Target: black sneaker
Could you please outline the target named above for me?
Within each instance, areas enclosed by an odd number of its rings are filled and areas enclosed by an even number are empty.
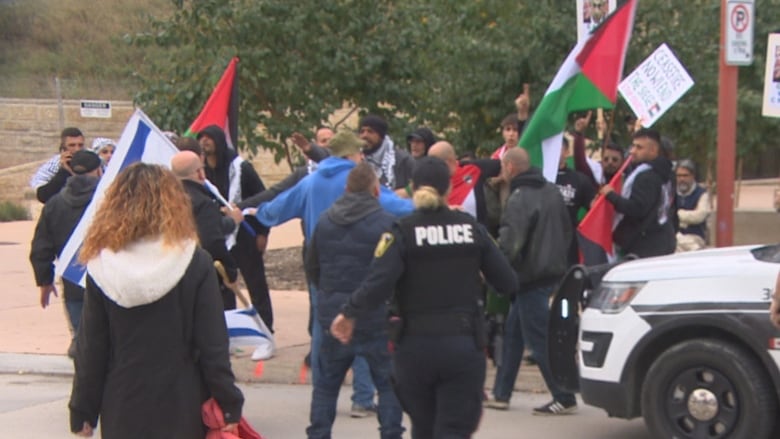
[[[577,411],[577,402],[567,405],[555,400],[554,400],[542,406],[534,408],[532,414],[542,416],[550,416],[571,414]]]

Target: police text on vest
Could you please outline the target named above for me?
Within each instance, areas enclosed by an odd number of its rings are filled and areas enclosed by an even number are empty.
[[[418,247],[425,245],[444,245],[470,243],[474,243],[472,229],[472,225],[468,224],[453,224],[455,225],[419,226],[415,227],[415,231],[416,243]]]

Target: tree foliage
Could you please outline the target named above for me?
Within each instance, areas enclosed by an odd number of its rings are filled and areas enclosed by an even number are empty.
[[[536,105],[576,38],[574,1],[442,0],[335,0],[324,2],[305,0],[290,2],[275,0],[195,0],[183,3],[171,18],[153,22],[148,33],[127,37],[133,44],[175,49],[176,57],[154,65],[138,66],[146,85],[136,99],[162,126],[181,131],[194,119],[231,56],[240,56],[240,126],[249,151],[261,147],[275,151],[277,160],[290,158],[290,147],[284,141],[293,131],[310,130],[326,121],[335,110],[345,107],[386,115],[397,143],[415,126],[424,125],[443,135],[461,150],[497,146],[501,141],[497,128],[502,117],[513,110],[513,101],[525,82],[531,85],[532,103]],[[662,118],[657,127],[676,141],[679,156],[694,156],[700,161],[714,158],[716,127],[720,0],[641,0],[626,65],[626,75],[664,41],[674,50],[697,84]],[[758,0],[754,65],[740,69],[739,153],[753,156],[776,144],[778,123],[760,116],[766,33],[773,27],[771,10],[778,0]],[[629,111],[625,104],[618,104],[614,118],[618,122]]]

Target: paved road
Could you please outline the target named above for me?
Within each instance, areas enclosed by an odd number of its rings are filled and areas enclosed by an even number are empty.
[[[531,407],[546,403],[547,395],[520,393],[513,401],[509,411],[501,412],[486,410],[480,429],[474,439],[539,438],[615,439],[651,439],[640,420],[629,421],[610,419],[602,412],[582,405],[578,414],[558,417],[538,417],[530,415]],[[67,404],[71,385],[70,377],[30,375],[0,375],[0,437],[7,438],[73,438],[68,432]],[[246,398],[245,414],[252,425],[268,439],[304,438],[308,419],[308,407],[311,388],[307,385],[249,384],[241,386]],[[333,436],[337,438],[368,438],[378,436],[374,419],[353,419],[348,416],[350,404],[348,391],[342,391]],[[410,426],[407,418],[404,426]]]

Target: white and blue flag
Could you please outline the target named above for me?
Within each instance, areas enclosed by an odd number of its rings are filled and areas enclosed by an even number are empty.
[[[99,182],[92,200],[88,206],[65,246],[56,263],[55,273],[71,282],[85,286],[86,266],[78,263],[78,255],[87,230],[91,223],[97,208],[103,200],[105,192],[121,170],[138,161],[170,167],[171,158],[179,151],[161,131],[140,109],[136,109],[123,131],[109,164]]]

